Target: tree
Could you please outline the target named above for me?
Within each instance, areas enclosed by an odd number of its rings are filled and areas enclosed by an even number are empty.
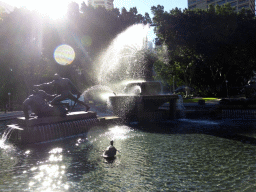
[[[168,12],[164,11],[164,7],[159,5],[151,9],[154,16],[153,21],[156,25],[156,33],[158,38],[158,42],[166,44],[170,60],[168,64],[171,66],[164,70],[158,65],[159,74],[169,78],[167,74],[171,73],[182,80],[184,84],[197,88],[201,94],[208,95],[217,95],[222,96],[226,94],[224,91],[225,81],[228,80],[230,86],[237,86],[237,80],[240,75],[249,80],[252,74],[252,71],[256,69],[255,64],[256,59],[255,50],[251,48],[256,45],[256,38],[253,34],[256,29],[256,21],[254,16],[248,11],[244,10],[237,14],[229,3],[223,6],[209,7],[209,10],[191,10],[185,9],[182,11],[176,8]]]
[[[121,12],[117,9],[107,10],[103,7],[99,7],[95,8],[91,6],[87,6],[84,2],[81,7],[81,13],[82,11],[79,28],[80,33],[79,38],[83,38],[85,40],[83,46],[87,52],[89,56],[91,61],[96,60],[99,55],[106,50],[116,36],[125,30],[130,26],[135,24],[142,23],[146,24],[150,22],[150,18],[147,13],[143,16],[137,12],[137,8],[132,8],[128,11],[124,8],[122,8]],[[90,72],[86,75],[91,79],[95,78],[95,73],[97,73],[92,65],[93,62],[89,62],[86,66],[83,71],[88,71]]]
[[[80,30],[84,36],[85,35],[91,39],[90,42],[91,42],[87,49],[92,58],[95,58],[100,52],[106,48],[117,35],[126,29],[130,26],[135,24],[142,23],[146,24],[151,23],[151,20],[148,13],[145,13],[145,16],[143,16],[137,12],[137,8],[135,6],[128,11],[123,7],[120,13],[119,9],[115,8],[111,10],[107,10],[103,7],[99,7],[95,8],[91,6],[87,6],[84,2],[81,7],[81,13],[82,11],[80,26]]]
[[[0,76],[1,74],[0,85],[1,89],[0,94],[0,105],[5,103],[8,99],[8,92],[11,92],[13,98],[17,103],[21,104],[30,93],[34,84],[51,81],[54,73],[58,73],[62,76],[70,78],[81,91],[94,84],[93,80],[94,76],[92,68],[92,64],[95,59],[111,42],[117,35],[131,25],[138,23],[142,23],[147,24],[151,20],[147,13],[143,16],[137,13],[137,8],[132,8],[125,14],[120,13],[119,9],[106,10],[102,7],[95,8],[87,6],[83,2],[80,11],[77,3],[73,2],[69,4],[67,19],[59,22],[53,21],[47,17],[43,17],[34,12],[23,8],[17,9],[8,14],[0,11]],[[68,44],[75,50],[76,56],[72,64],[67,66],[61,66],[53,59],[54,51],[60,44]]]

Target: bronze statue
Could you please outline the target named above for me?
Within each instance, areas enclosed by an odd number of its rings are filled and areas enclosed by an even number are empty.
[[[54,80],[51,82],[45,83],[38,85],[34,85],[35,87],[39,87],[43,89],[48,87],[50,86],[56,88],[58,94],[51,102],[52,105],[56,105],[60,104],[60,102],[66,99],[70,99],[86,107],[86,111],[87,111],[91,108],[88,105],[83,102],[79,100],[78,100],[81,95],[81,94],[77,89],[73,83],[67,78],[63,78],[56,73],[54,76]],[[77,99],[74,95],[73,94],[77,95]]]
[[[247,83],[249,84],[244,87],[245,93],[246,98],[254,98],[255,100],[256,96],[256,83],[254,81],[250,81]]]
[[[25,119],[29,119],[29,108],[37,116],[40,118],[43,117],[47,117],[56,115],[59,116],[65,116],[67,112],[67,110],[62,107],[63,108],[57,107],[55,107],[49,104],[48,101],[51,101],[54,97],[55,99],[56,95],[51,95],[42,90],[35,89],[34,91],[33,89],[33,94],[28,97],[23,103],[23,110],[25,118]]]

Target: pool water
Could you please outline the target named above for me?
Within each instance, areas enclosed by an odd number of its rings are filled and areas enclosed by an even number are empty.
[[[221,121],[180,119],[156,124],[140,125],[136,124],[99,127],[94,127],[86,134],[52,143],[22,146],[15,146],[7,141],[0,147],[0,191],[109,191],[256,191],[256,146],[255,124],[251,122],[227,122]],[[114,140],[114,146],[120,151],[112,161],[102,158],[103,151],[109,144],[110,140]],[[8,122],[1,123],[1,131],[2,135]]]

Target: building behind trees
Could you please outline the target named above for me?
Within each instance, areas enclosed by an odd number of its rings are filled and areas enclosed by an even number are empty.
[[[231,7],[234,7],[236,12],[238,12],[244,8],[245,9],[250,9],[254,14],[255,12],[255,0],[188,0],[188,8],[191,9],[208,9],[210,5],[216,6],[217,5],[221,6],[227,3],[230,3]]]
[[[101,6],[106,8],[107,9],[113,9],[114,7],[113,2],[115,1],[113,0],[87,0],[87,5],[92,5],[90,6],[96,7]]]

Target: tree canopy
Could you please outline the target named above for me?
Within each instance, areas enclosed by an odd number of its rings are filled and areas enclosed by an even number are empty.
[[[1,67],[0,72],[1,77],[0,82],[0,105],[7,103],[8,97],[8,92],[10,92],[13,101],[21,104],[31,91],[33,84],[51,81],[54,73],[58,73],[62,76],[69,78],[82,90],[93,84],[92,80],[93,76],[91,71],[93,61],[104,48],[106,48],[115,36],[133,24],[140,23],[146,24],[151,22],[148,12],[144,15],[138,14],[136,6],[128,11],[124,8],[121,11],[118,9],[107,10],[102,7],[95,8],[87,5],[83,2],[80,9],[77,3],[72,2],[69,5],[66,19],[56,21],[52,20],[48,17],[40,15],[38,13],[22,8],[16,9],[12,12],[8,14],[0,9],[0,63]],[[75,51],[76,57],[72,65],[62,66],[57,64],[53,57],[55,48],[63,44],[69,44]]]
[[[168,63],[160,62],[157,63],[158,75],[162,77],[167,81],[173,76],[179,79],[181,84],[194,87],[203,95],[212,95],[225,96],[226,82],[227,80],[229,87],[242,86],[246,81],[252,77],[253,72],[256,68],[256,53],[254,48],[256,45],[256,38],[255,34],[256,28],[256,23],[255,16],[248,10],[243,10],[238,13],[236,13],[229,3],[222,6],[210,6],[208,10],[192,10],[184,9],[183,11],[177,8],[174,9],[169,12],[164,11],[164,7],[159,5],[150,9],[154,15],[153,22],[156,26],[155,30],[158,38],[158,43],[167,46],[169,59]]]

